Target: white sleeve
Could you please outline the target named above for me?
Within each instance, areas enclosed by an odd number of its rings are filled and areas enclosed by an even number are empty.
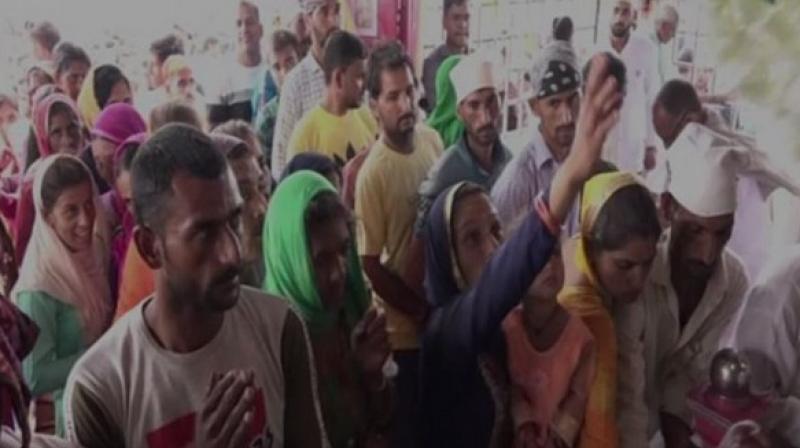
[[[280,96],[278,113],[276,121],[272,147],[272,153],[271,170],[274,175],[280,176],[288,162],[287,157],[289,139],[295,126],[300,119],[300,107],[299,100],[298,83],[293,81],[298,78],[293,78],[287,81]]]
[[[656,146],[657,138],[654,127],[653,121],[652,106],[661,87],[659,84],[660,80],[658,54],[657,49],[648,41],[650,48],[646,54],[645,86],[646,103],[647,105],[645,113],[646,117],[646,130],[645,147]]]

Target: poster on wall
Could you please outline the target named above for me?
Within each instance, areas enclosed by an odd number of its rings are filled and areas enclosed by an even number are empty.
[[[366,37],[378,37],[378,0],[349,0],[355,24],[356,32],[358,35]]]

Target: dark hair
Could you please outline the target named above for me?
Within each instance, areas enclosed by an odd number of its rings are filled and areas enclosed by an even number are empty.
[[[565,41],[569,41],[572,39],[574,32],[574,26],[572,21],[569,16],[560,17],[554,18],[553,25],[553,36],[554,40]]]
[[[293,33],[286,30],[279,30],[272,33],[271,39],[272,49],[273,53],[277,53],[289,48],[293,49],[299,53],[300,44],[298,38]]]
[[[664,84],[657,96],[655,102],[663,107],[666,112],[675,117],[677,117],[686,112],[697,112],[702,111],[702,106],[700,100],[696,91],[692,84],[686,81],[677,79],[673,79]]]
[[[341,198],[336,192],[330,191],[325,191],[316,195],[309,203],[305,212],[305,221],[306,229],[308,229],[329,223],[332,220],[336,218],[344,218],[348,223],[348,227],[351,223],[351,216],[350,212],[344,204]]]
[[[624,62],[613,54],[609,52],[603,52],[602,54],[608,58],[609,62],[609,71],[611,75],[615,77],[620,91],[625,92],[626,88],[627,78],[626,68]],[[583,81],[582,88],[585,92],[588,82],[592,59],[590,58],[588,62],[584,66],[582,71]]]
[[[355,62],[366,59],[367,55],[367,51],[363,43],[357,36],[345,31],[335,31],[330,37],[325,45],[322,65],[324,70],[325,80],[326,84],[331,82],[333,76],[333,72],[337,69],[346,69]]]
[[[92,182],[92,179],[87,169],[80,160],[72,157],[60,157],[52,163],[44,175],[42,182],[41,192],[43,208],[45,212],[50,212],[61,194],[65,189],[79,185],[85,182]]]
[[[106,64],[96,68],[94,72],[93,86],[97,103],[100,109],[105,108],[106,104],[110,97],[113,88],[118,82],[122,81],[130,88],[129,82],[120,69],[114,65]]]
[[[39,66],[35,65],[29,68],[26,73],[25,78],[26,84],[31,76],[35,76],[43,78],[44,80],[42,84],[53,84],[55,81],[52,75],[43,68]]]
[[[591,251],[602,251],[617,250],[621,248],[634,237],[639,237],[657,240],[660,236],[662,231],[655,205],[650,192],[643,186],[636,184],[621,188],[610,197],[599,212],[587,240]]]
[[[54,54],[54,61],[53,65],[55,68],[55,77],[57,78],[67,70],[74,63],[83,63],[91,67],[91,62],[86,52],[80,47],[68,42],[61,42],[56,48]]]
[[[30,37],[49,51],[53,51],[53,50],[60,40],[60,35],[56,27],[51,22],[43,21],[34,26],[30,33]]]
[[[198,129],[182,124],[171,124],[159,130],[140,147],[134,159],[131,174],[132,193],[137,223],[158,231],[162,229],[164,217],[168,211],[167,197],[172,194],[172,180],[177,173],[185,173],[193,177],[211,180],[221,178],[227,167],[224,157],[214,146],[210,138]]]
[[[184,55],[184,45],[182,39],[174,34],[168,34],[168,35],[152,42],[149,49],[150,53],[156,56],[157,60],[161,65],[169,56],[176,55]]]
[[[192,126],[198,129],[203,129],[203,123],[197,111],[188,103],[183,100],[174,100],[163,103],[151,110],[149,117],[149,128],[152,133],[171,123],[180,123]]]
[[[125,149],[123,153],[122,157],[119,161],[120,163],[115,165],[115,178],[125,171],[130,171],[132,168],[133,162],[137,153],[141,146],[138,142],[130,142],[125,145]]]
[[[443,3],[443,15],[446,15],[452,7],[456,6],[460,6],[465,4],[467,0],[444,0]]]
[[[322,154],[311,152],[304,152],[294,156],[285,167],[280,179],[282,181],[298,171],[313,171],[327,178],[330,174],[335,174],[342,180],[342,173],[338,165],[329,157]]]
[[[384,70],[397,70],[405,68],[410,69],[413,75],[414,71],[413,64],[400,43],[396,41],[390,41],[376,47],[371,54],[369,58],[367,80],[366,84],[371,98],[375,99],[379,97],[382,89],[381,77]]]
[[[260,10],[256,2],[248,0],[240,0],[238,6],[240,8],[244,6],[245,7],[255,12],[255,16],[260,23]]]
[[[214,127],[213,132],[235,137],[245,142],[254,141],[258,144],[258,139],[257,135],[249,123],[240,119],[231,119]]]

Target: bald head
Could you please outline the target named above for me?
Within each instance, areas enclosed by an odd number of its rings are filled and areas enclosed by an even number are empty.
[[[694,122],[701,123],[705,121],[705,115],[698,95],[692,84],[683,80],[675,79],[667,82],[662,88],[657,96],[653,106],[653,121],[656,132],[664,142],[665,146],[669,147],[675,140],[687,123]]]

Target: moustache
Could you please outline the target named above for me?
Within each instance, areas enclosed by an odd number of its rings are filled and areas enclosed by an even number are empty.
[[[240,276],[241,272],[241,266],[234,266],[227,269],[215,279],[212,283],[215,286],[219,286],[227,284],[232,282]]]
[[[699,273],[705,274],[709,274],[713,270],[714,266],[713,265],[709,265],[703,262],[695,260],[690,260],[685,262],[687,267],[693,271]]]
[[[567,124],[569,125],[564,125],[556,127],[556,132],[558,133],[575,132],[575,125],[573,124]]]
[[[401,123],[407,120],[414,121],[416,120],[416,117],[414,113],[408,113],[408,114],[401,116],[399,120],[398,119],[398,123]]]

